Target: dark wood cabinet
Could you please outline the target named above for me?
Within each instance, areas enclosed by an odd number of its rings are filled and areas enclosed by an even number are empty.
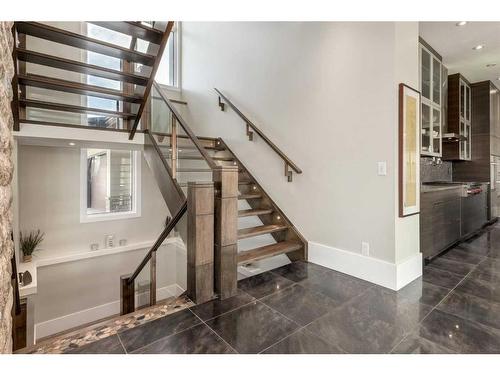
[[[471,84],[472,94],[472,144],[471,161],[464,163],[453,163],[453,169],[452,173],[454,181],[467,181],[490,182],[492,177],[491,172],[492,168],[491,161],[492,156],[500,156],[500,92],[490,80]]]
[[[458,73],[448,76],[447,126],[447,130],[443,137],[443,160],[471,160],[472,138],[472,91],[471,86],[467,79]]]
[[[431,259],[459,240],[461,235],[461,186],[457,186],[452,188],[427,191],[421,194],[420,229],[420,245],[422,254],[425,259]]]

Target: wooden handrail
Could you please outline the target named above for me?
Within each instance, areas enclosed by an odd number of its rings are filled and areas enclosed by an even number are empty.
[[[130,132],[129,139],[132,140],[136,132],[137,128],[139,122],[147,102],[152,86],[154,82],[154,78],[158,69],[162,56],[167,44],[168,39],[171,33],[174,23],[173,21],[168,21],[166,29],[162,37],[159,49],[154,63],[151,71],[149,79],[144,91],[143,101],[141,103],[137,113],[137,116]]]
[[[298,174],[302,174],[302,170],[280,149],[279,149],[277,145],[270,140],[261,130],[240,111],[221,91],[216,88],[213,89],[218,93],[219,97],[219,105],[222,111],[224,110],[224,103],[221,102],[221,97],[235,112],[247,125],[247,134],[250,140],[254,138],[250,128],[258,134],[283,160],[285,164],[285,174],[288,178],[288,181],[291,181],[291,173],[288,169],[289,167]]]
[[[154,85],[158,92],[160,96],[166,104],[170,110],[177,121],[183,129],[186,134],[191,140],[200,153],[206,161],[209,166],[212,170],[218,166],[212,159],[206,150],[188,125],[185,121],[181,116],[171,101],[165,94],[163,90],[159,84],[155,80]]]

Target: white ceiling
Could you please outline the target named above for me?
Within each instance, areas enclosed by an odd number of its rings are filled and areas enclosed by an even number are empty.
[[[442,56],[444,65],[449,69],[449,74],[460,73],[472,83],[487,80],[491,80],[498,88],[500,84],[500,43],[500,22],[469,22],[465,25],[460,27],[456,26],[456,22],[420,22],[419,26],[420,32],[420,36]],[[473,47],[483,43],[484,48],[480,50],[473,50]],[[493,67],[486,67],[487,64],[492,64],[494,63],[498,64]]]

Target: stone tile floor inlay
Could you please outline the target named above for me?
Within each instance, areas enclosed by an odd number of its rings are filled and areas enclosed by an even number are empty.
[[[140,311],[130,316],[117,318],[106,324],[51,340],[25,352],[38,353],[204,353],[220,354],[241,353],[291,354],[350,353],[416,353],[420,354],[489,353],[500,353],[500,223],[486,228],[478,235],[450,250],[424,267],[423,276],[398,291],[393,291],[347,275],[307,262],[297,262],[239,281],[237,295],[223,301],[215,300],[196,306],[185,297]]]
[[[157,305],[140,310],[135,313],[113,319],[97,327],[90,329],[83,329],[76,332],[65,335],[61,338],[55,338],[46,342],[42,342],[34,347],[26,351],[26,353],[41,354],[50,354],[78,352],[76,349],[89,345],[114,335],[118,333],[141,325],[176,312],[185,309],[195,304],[188,298],[182,295],[181,297],[169,299]],[[91,347],[89,352],[93,350]]]

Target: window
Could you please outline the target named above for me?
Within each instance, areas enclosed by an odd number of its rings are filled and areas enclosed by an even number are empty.
[[[159,66],[155,78],[158,83],[171,87],[178,88],[180,87],[179,69],[180,67],[180,23],[176,22],[173,28]]]
[[[94,39],[102,40],[112,44],[124,47],[129,47],[131,42],[131,37],[87,22],[87,35]],[[86,51],[87,55],[87,63],[119,71],[122,69],[121,60],[117,58],[90,51]],[[88,126],[112,128],[122,128],[121,121],[117,118],[104,115],[92,114],[86,114]],[[86,99],[86,107],[112,111],[120,111],[120,103],[116,100],[87,96]],[[87,75],[87,84],[117,90],[122,90],[122,86],[121,82],[91,75]]]
[[[88,222],[131,218],[140,216],[140,160],[138,151],[101,149],[81,149],[81,183],[80,214],[81,222]]]

